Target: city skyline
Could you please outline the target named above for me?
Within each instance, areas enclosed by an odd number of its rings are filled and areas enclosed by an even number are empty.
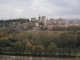
[[[0,0],[0,19],[10,19],[23,18],[27,18],[31,19],[32,17],[36,17],[36,19],[39,15],[39,14],[43,16],[45,16],[50,19],[50,18],[59,19],[57,18],[71,19],[75,19],[75,18],[79,19],[80,17],[80,11],[79,13],[80,7],[79,8],[80,2],[79,4],[80,0],[64,0],[66,1],[62,0],[15,0],[17,1],[13,0]]]

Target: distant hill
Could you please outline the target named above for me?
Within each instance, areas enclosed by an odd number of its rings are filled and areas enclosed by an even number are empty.
[[[80,20],[80,17],[79,19],[77,18],[73,19],[65,19],[68,20]]]

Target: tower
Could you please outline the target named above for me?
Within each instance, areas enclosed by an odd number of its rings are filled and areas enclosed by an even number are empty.
[[[46,24],[46,16],[42,16],[42,21],[44,24],[45,26]]]
[[[42,18],[39,14],[39,22],[42,22]]]

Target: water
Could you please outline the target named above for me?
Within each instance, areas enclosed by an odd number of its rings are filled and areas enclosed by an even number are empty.
[[[80,58],[58,58],[46,57],[33,57],[21,56],[12,56],[0,55],[0,60],[80,60]]]

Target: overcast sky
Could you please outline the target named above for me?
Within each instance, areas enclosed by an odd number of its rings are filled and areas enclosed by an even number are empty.
[[[15,18],[28,18],[31,19],[29,18],[34,17],[38,18],[39,14],[43,16],[46,16],[48,18],[80,18],[80,0],[0,0],[0,19],[8,19],[12,18],[10,19]]]

